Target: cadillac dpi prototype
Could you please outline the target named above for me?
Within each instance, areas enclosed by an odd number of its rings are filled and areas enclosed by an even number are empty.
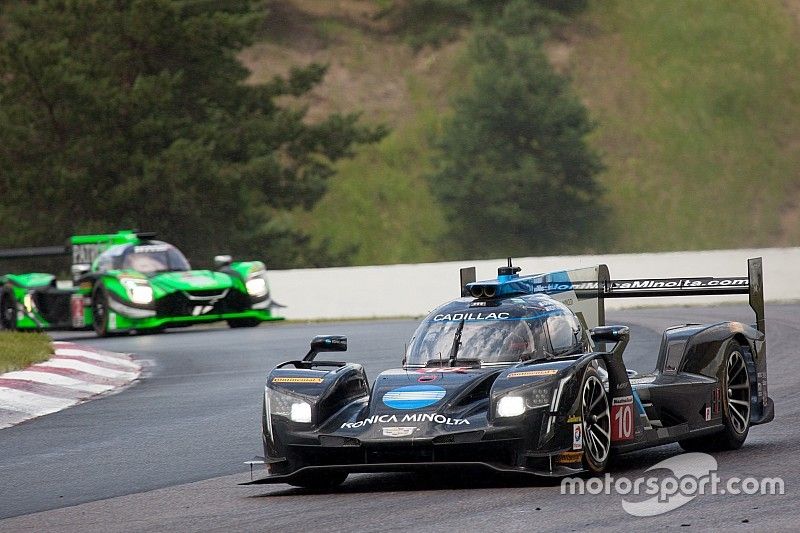
[[[232,327],[253,327],[264,321],[281,319],[272,315],[273,302],[271,298],[264,264],[259,261],[233,262],[230,256],[216,256],[216,270],[193,270],[184,256],[175,246],[154,239],[155,234],[122,231],[114,234],[72,236],[68,246],[0,251],[0,258],[19,258],[71,254],[73,282],[59,283],[53,274],[33,273],[0,275],[0,329],[26,330],[73,329],[94,329],[99,336],[135,331],[158,331],[166,328],[225,320]]]
[[[744,443],[750,427],[774,419],[774,404],[767,392],[766,354],[761,258],[748,261],[748,277],[610,280],[607,266],[521,277],[511,263],[499,269],[497,279],[475,282],[474,268],[461,270],[462,297],[438,307],[417,327],[400,368],[382,372],[370,387],[362,365],[314,359],[319,351],[346,351],[348,341],[342,336],[316,336],[305,359],[283,362],[268,375],[264,391],[262,430],[265,456],[248,464],[265,464],[269,475],[245,484],[286,483],[301,486],[332,487],[344,481],[348,473],[402,471],[453,467],[554,476],[604,472],[611,455],[678,441],[687,450],[737,449]],[[664,331],[655,371],[642,376],[626,369],[623,355],[630,336],[627,326],[605,325],[604,299],[694,295],[747,294],[756,319],[753,326],[733,321],[676,325]]]

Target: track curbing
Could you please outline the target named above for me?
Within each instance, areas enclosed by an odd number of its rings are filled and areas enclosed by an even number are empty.
[[[56,412],[101,396],[115,392],[139,379],[143,366],[129,354],[115,353],[66,342],[53,342],[54,354],[49,360],[32,365],[24,369],[0,374],[0,430],[37,417]]]

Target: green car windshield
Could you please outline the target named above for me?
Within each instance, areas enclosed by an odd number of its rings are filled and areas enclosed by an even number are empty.
[[[148,244],[117,246],[109,249],[97,258],[97,271],[116,270],[133,270],[146,274],[175,271],[187,271],[191,268],[188,262],[181,252],[173,246],[166,243],[152,242]]]

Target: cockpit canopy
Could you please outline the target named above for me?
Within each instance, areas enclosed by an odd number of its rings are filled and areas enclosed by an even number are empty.
[[[170,244],[159,241],[150,241],[142,244],[127,244],[111,247],[100,255],[95,261],[93,270],[100,272],[111,270],[133,270],[145,274],[175,271],[187,271],[191,268],[186,258],[177,248]]]
[[[501,364],[578,353],[584,350],[584,336],[580,322],[568,307],[546,295],[537,294],[520,296],[501,300],[474,300],[470,298],[462,298],[441,306],[426,317],[414,333],[406,354],[406,366],[447,365],[450,360],[476,362],[483,364]]]

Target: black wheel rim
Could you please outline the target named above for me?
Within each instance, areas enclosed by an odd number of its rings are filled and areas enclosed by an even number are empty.
[[[582,398],[583,428],[584,430],[583,439],[585,451],[595,463],[600,464],[604,463],[608,457],[611,443],[610,422],[610,411],[606,392],[600,380],[595,376],[590,376],[583,385]]]
[[[96,293],[94,300],[94,315],[93,319],[96,331],[105,331],[105,318],[106,314],[105,305],[103,299],[102,293]]]
[[[729,417],[732,428],[737,434],[743,434],[749,426],[750,414],[750,383],[747,365],[742,354],[738,351],[734,351],[729,356],[727,363],[726,373],[727,377],[727,394],[729,413]]]

